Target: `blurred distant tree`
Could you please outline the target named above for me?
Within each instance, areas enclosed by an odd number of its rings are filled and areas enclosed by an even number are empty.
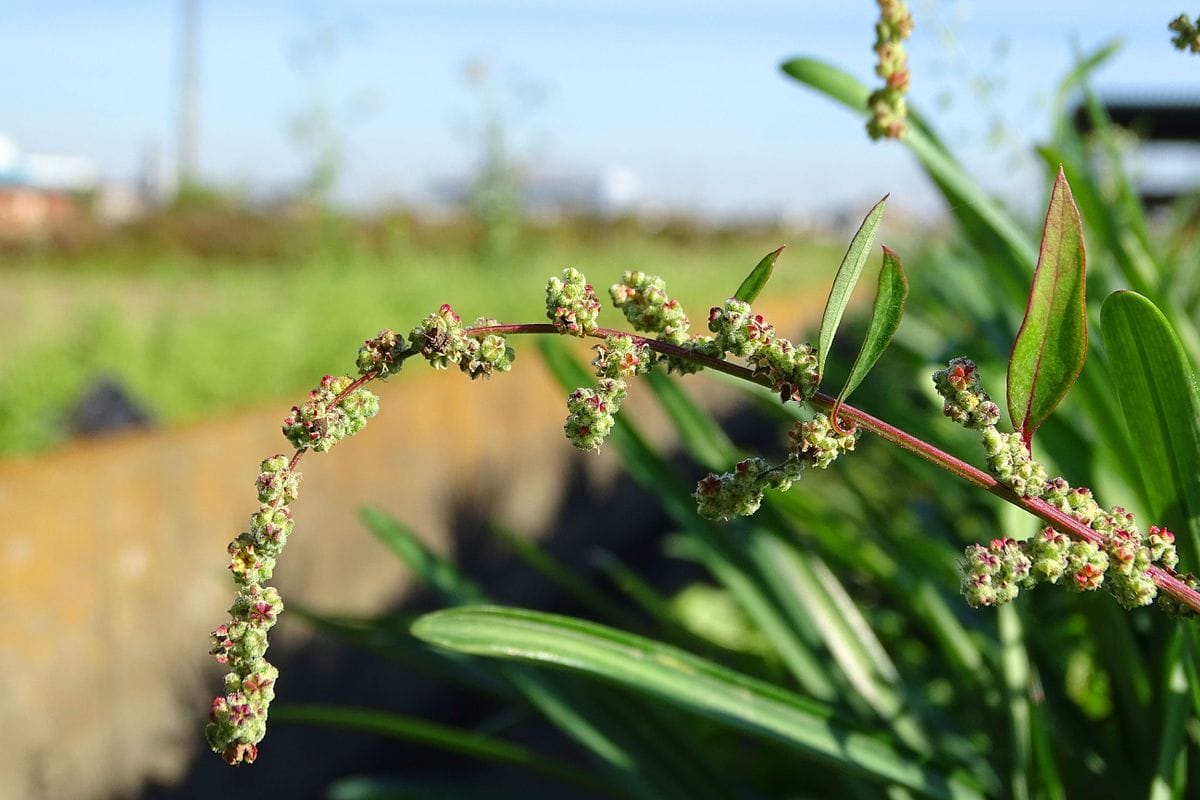
[[[466,126],[478,151],[478,159],[468,189],[465,208],[480,227],[480,255],[487,260],[499,259],[511,253],[516,243],[522,216],[522,189],[525,170],[511,140],[519,118],[535,109],[542,102],[543,92],[535,83],[518,77],[511,80],[503,87],[498,86],[491,64],[486,59],[476,58],[465,63],[463,70],[464,79],[479,101],[478,120]]]

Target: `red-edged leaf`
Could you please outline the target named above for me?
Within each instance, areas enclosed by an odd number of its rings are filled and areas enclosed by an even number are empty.
[[[1037,429],[1054,410],[1080,374],[1086,357],[1087,339],[1085,296],[1086,257],[1079,214],[1066,179],[1060,166],[1047,211],[1038,262],[1024,319],[1015,341],[1009,363],[1007,382],[1007,400],[1011,421],[1028,448]]]

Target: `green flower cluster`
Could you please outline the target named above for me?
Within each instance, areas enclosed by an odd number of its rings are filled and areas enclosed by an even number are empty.
[[[689,320],[677,301],[667,294],[665,282],[662,278],[637,271],[625,271],[620,282],[611,286],[609,292],[614,305],[622,311],[628,321],[637,331],[658,334],[663,341],[681,345],[689,341]]]
[[[567,398],[568,417],[563,427],[569,441],[576,447],[583,450],[597,450],[611,432],[615,422],[615,416],[627,394],[627,383],[622,379],[602,378],[595,387],[578,387]]]
[[[1068,586],[1082,592],[1103,586],[1127,609],[1151,604],[1158,594],[1149,570],[1153,564],[1173,570],[1178,560],[1172,532],[1152,525],[1148,537],[1140,532],[1132,515],[1119,506],[1105,512],[1086,487],[1072,488],[1063,477],[1048,478],[1044,465],[1034,460],[1017,433],[1002,433],[995,428],[1000,412],[980,385],[975,363],[958,357],[933,376],[935,387],[945,401],[944,414],[967,428],[978,430],[987,455],[988,469],[997,480],[1024,498],[1039,498],[1097,532],[1099,542],[1071,541],[1065,534],[1048,527],[1030,540],[995,539],[986,547],[976,544],[967,548],[963,571],[962,592],[971,606],[989,606],[1011,601],[1020,590],[1044,582],[1056,584],[1066,574]],[[1159,598],[1174,611],[1182,610],[1168,597]]]
[[[653,365],[652,352],[646,344],[626,335],[614,335],[606,338],[605,342],[594,347],[597,354],[593,361],[598,381],[594,387],[581,387],[567,396],[568,415],[564,428],[567,438],[575,447],[585,450],[597,450],[610,433],[615,423],[615,416],[627,394],[627,378],[647,372]]]
[[[595,294],[593,287],[587,283],[582,273],[573,268],[567,268],[562,271],[561,277],[551,277],[548,281],[546,292],[547,316],[560,333],[583,337],[596,328],[601,305]]]
[[[326,374],[318,387],[310,392],[309,400],[292,408],[291,413],[283,420],[283,433],[297,449],[312,449],[319,452],[328,451],[341,439],[359,432],[378,411],[378,398],[368,390],[360,388],[345,393],[355,381],[348,376],[334,377]]]
[[[810,467],[825,469],[842,454],[854,450],[858,432],[842,433],[835,429],[829,416],[818,413],[812,420],[797,422],[789,432],[789,455]]]
[[[608,336],[604,343],[593,347],[597,354],[592,363],[599,378],[621,379],[648,372],[653,365],[652,350],[643,342],[636,341],[633,337],[626,335]]]
[[[1200,54],[1200,15],[1193,22],[1186,14],[1182,14],[1168,24],[1170,30],[1176,34],[1171,41],[1176,48],[1182,51],[1189,51],[1193,54]]]
[[[763,458],[755,457],[742,460],[736,464],[733,472],[721,474],[709,474],[698,482],[694,495],[699,515],[707,519],[727,521],[737,516],[749,516],[754,514],[761,505],[765,489],[772,488],[786,491],[799,476],[803,466],[798,460],[789,459],[781,465],[773,466]]]
[[[983,429],[995,426],[1000,417],[1000,408],[981,387],[976,366],[970,359],[960,357],[951,360],[947,369],[935,372],[933,378],[936,389],[945,401],[943,414],[968,429]]]
[[[436,369],[446,369],[453,364],[473,380],[480,377],[490,378],[493,373],[510,371],[515,354],[505,338],[498,334],[487,334],[481,337],[467,334],[460,317],[448,304],[443,304],[436,313],[428,315],[410,334],[413,346]],[[496,325],[496,320],[481,317],[472,324],[477,328]]]
[[[731,353],[745,358],[757,376],[765,377],[784,402],[788,400],[804,401],[811,398],[818,387],[817,360],[815,350],[807,343],[795,345],[787,339],[777,335],[773,326],[767,323],[761,315],[754,314],[748,303],[732,298],[719,307],[710,310],[708,327],[714,334],[709,354],[719,358]]]
[[[843,453],[854,450],[857,433],[842,434],[835,430],[828,416],[819,414],[811,420],[797,422],[789,433],[789,456],[782,464],[773,465],[761,458],[745,459],[737,464],[733,472],[721,474],[709,474],[698,482],[694,496],[699,514],[706,519],[727,521],[736,516],[748,516],[758,511],[766,489],[787,490],[801,475],[804,469],[811,467],[824,469]]]
[[[366,340],[358,353],[356,362],[360,375],[373,373],[375,377],[384,380],[399,371],[405,357],[409,355],[404,338],[391,329],[383,329],[376,338]]]
[[[257,755],[257,744],[265,735],[268,707],[274,697],[274,686],[279,671],[263,658],[268,646],[267,632],[274,624],[284,607],[277,591],[262,584],[271,577],[277,557],[285,545],[293,526],[289,505],[298,495],[299,474],[292,470],[285,455],[276,455],[263,461],[256,485],[260,507],[252,517],[249,529],[229,544],[230,568],[238,591],[228,621],[212,632],[212,656],[230,669],[224,680],[224,693],[212,701],[206,735],[211,747],[230,764],[252,763]]]
[[[910,76],[903,41],[911,36],[913,29],[913,21],[906,2],[902,0],[878,0],[880,17],[876,25],[876,41],[874,47],[877,57],[876,74],[884,80],[884,86],[872,93],[868,99],[868,108],[872,115],[867,124],[867,131],[872,139],[889,138],[901,138],[906,131],[908,110],[905,96],[910,84]]]
[[[1065,535],[1047,527],[1029,540],[1017,541],[1010,538],[994,539],[987,547],[977,544],[969,546],[965,552],[962,587],[964,597],[972,607],[999,605],[1016,599],[1020,588],[1031,588],[1041,582],[1057,584],[1064,575],[1069,576],[1066,585],[1076,591],[1097,590],[1104,582],[1105,572],[1109,566],[1109,557],[1097,544],[1089,542],[1073,542]]]
[[[988,469],[999,480],[1022,497],[1040,497],[1043,493],[1048,474],[1043,465],[1034,460],[1017,433],[1000,433],[994,425],[981,429],[981,440],[986,450]]]

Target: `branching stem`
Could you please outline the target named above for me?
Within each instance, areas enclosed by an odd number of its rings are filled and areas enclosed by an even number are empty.
[[[987,473],[919,438],[844,402],[838,405],[835,397],[819,392],[808,402],[831,411],[837,404],[839,416],[850,422],[1033,515],[1075,539],[1103,546],[1104,540],[1100,533],[1041,499],[1022,497]],[[767,379],[745,366],[699,354],[681,346],[612,329],[596,328],[587,335],[603,340],[610,336],[627,336],[657,352],[677,357],[758,385],[773,388]],[[1189,586],[1174,572],[1153,564],[1148,572],[1159,589],[1200,614],[1200,591]],[[550,323],[496,325],[464,329],[468,335],[479,336],[490,334],[559,334],[558,330]]]

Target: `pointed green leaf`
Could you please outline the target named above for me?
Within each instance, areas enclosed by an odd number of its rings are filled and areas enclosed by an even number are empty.
[[[1149,512],[1159,524],[1167,525],[1176,532],[1186,568],[1195,570],[1200,552],[1200,407],[1194,375],[1181,344],[1164,315],[1146,297],[1130,291],[1118,291],[1106,298],[1101,311],[1101,330],[1114,377],[1119,376],[1115,387],[1131,438]]]
[[[944,774],[889,742],[860,731],[836,718],[832,708],[663,644],[592,623],[563,616],[491,606],[477,606],[434,612],[419,619],[413,626],[413,634],[439,647],[478,655],[535,662],[587,674],[654,697],[730,726],[777,742],[842,769],[849,770],[886,784],[902,786],[932,797],[977,797],[980,791],[955,776]]]
[[[785,248],[782,246],[766,255],[743,281],[733,297],[747,303],[753,303],[772,275],[774,266],[780,255]]]
[[[1009,362],[1007,382],[1007,401],[1012,424],[1029,448],[1034,433],[1056,408],[1080,374],[1086,357],[1087,339],[1085,296],[1086,259],[1080,217],[1061,167],[1052,192],[1045,220],[1040,253],[1032,284],[1025,316],[1015,341]]]
[[[826,360],[838,327],[869,254],[871,246],[881,221],[888,196],[886,194],[868,213],[852,240],[836,274],[823,314],[818,337],[818,377],[823,375]]]
[[[885,246],[883,250],[883,261],[879,275],[878,286],[871,318],[865,338],[845,384],[837,398],[837,405],[841,404],[858,386],[873,367],[892,340],[899,326],[909,288],[908,281],[900,261],[896,254]]]

